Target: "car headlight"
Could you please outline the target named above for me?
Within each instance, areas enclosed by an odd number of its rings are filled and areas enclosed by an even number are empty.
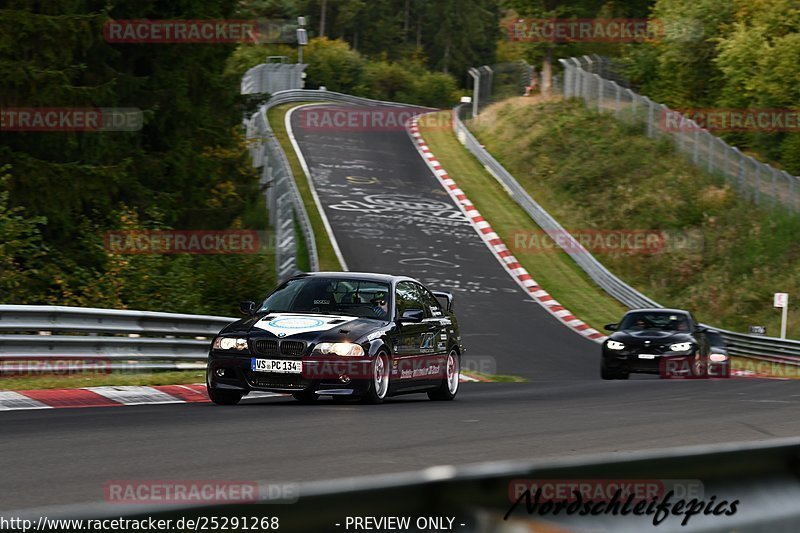
[[[330,355],[330,354],[347,357],[360,357],[364,356],[364,349],[358,344],[345,342],[343,343],[319,343],[314,349],[312,355]]]
[[[217,337],[213,343],[213,348],[217,350],[231,350],[235,349],[241,351],[247,349],[247,339],[243,338],[223,337]]]
[[[692,347],[692,343],[690,342],[684,342],[682,343],[677,343],[670,345],[670,349],[671,351],[675,351],[677,352],[690,350]]]
[[[722,362],[727,361],[728,357],[727,355],[718,353],[714,353],[709,355],[709,357],[710,361],[715,362]]]
[[[606,345],[608,349],[615,350],[621,350],[625,347],[624,343],[612,340],[608,340]]]

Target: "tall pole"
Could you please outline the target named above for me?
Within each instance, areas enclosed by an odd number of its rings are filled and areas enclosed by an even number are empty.
[[[480,85],[480,79],[481,75],[479,71],[473,67],[468,70],[469,75],[473,78],[474,82],[473,95],[473,118],[477,118],[479,111]]]
[[[321,3],[320,26],[320,37],[325,37],[326,27],[326,18],[327,4],[327,0],[322,0]]]
[[[786,339],[787,328],[788,312],[788,296],[782,309],[781,335],[780,339]]]

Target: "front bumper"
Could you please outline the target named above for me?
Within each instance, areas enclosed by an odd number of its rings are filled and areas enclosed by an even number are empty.
[[[288,373],[260,372],[252,370],[251,361],[254,356],[250,354],[220,354],[213,351],[209,356],[207,372],[209,386],[216,389],[235,390],[247,394],[252,391],[261,391],[291,393],[314,393],[324,391],[324,394],[347,395],[359,395],[365,393],[369,387],[372,368],[372,358],[310,357],[297,358],[302,362],[302,374]],[[271,359],[259,356],[258,359]],[[284,357],[275,359],[288,359]]]
[[[607,368],[613,371],[619,371],[627,373],[641,373],[661,375],[687,373],[691,373],[691,364],[696,356],[689,352],[671,352],[665,353],[655,350],[644,348],[633,348],[616,351],[603,347],[603,355]]]
[[[603,347],[603,357],[607,368],[611,371],[629,373],[640,373],[658,375],[663,378],[698,377],[728,377],[730,368],[729,361],[723,362],[711,362],[704,359],[700,359],[700,367],[697,373],[694,369],[699,357],[695,354],[690,352],[676,352],[660,353],[654,350],[642,349],[631,349],[616,351]]]

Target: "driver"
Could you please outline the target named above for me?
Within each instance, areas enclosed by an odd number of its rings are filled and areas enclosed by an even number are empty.
[[[385,293],[377,293],[374,298],[370,299],[370,304],[372,304],[372,310],[376,317],[380,319],[384,320],[388,318],[388,305]]]

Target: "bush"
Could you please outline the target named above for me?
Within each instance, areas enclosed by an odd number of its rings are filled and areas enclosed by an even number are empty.
[[[367,60],[342,40],[330,40],[326,38],[312,39],[304,55],[308,65],[306,87],[313,89],[323,86],[332,91],[341,92],[369,98],[415,104],[432,107],[450,107],[457,99],[457,86],[454,78],[447,74],[430,72],[419,59],[394,62],[383,60]]]
[[[344,40],[333,40],[323,37],[311,40],[304,53],[304,60],[308,65],[306,72],[307,76],[306,83],[307,88],[314,89],[323,86],[332,91],[349,93],[360,81],[364,67],[365,61],[359,53],[350,49],[349,45]]]

